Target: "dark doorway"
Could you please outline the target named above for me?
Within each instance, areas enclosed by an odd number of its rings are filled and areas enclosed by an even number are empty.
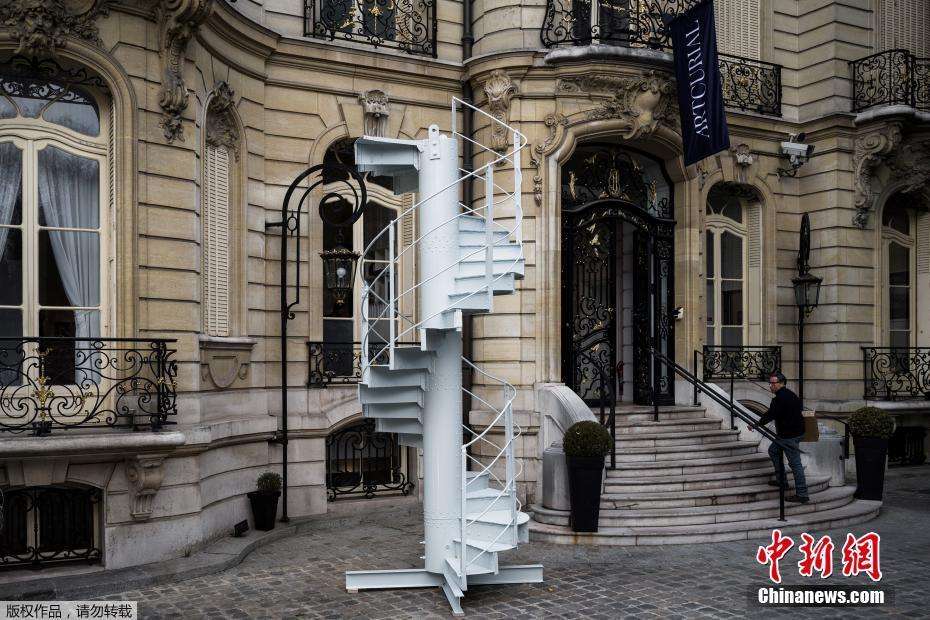
[[[610,145],[588,145],[580,147],[563,169],[562,206],[562,379],[589,404],[599,403],[606,394],[645,405],[653,403],[653,384],[658,404],[674,404],[674,379],[666,367],[652,365],[650,352],[652,348],[674,359],[672,319],[674,258],[671,186],[659,163],[641,154]]]

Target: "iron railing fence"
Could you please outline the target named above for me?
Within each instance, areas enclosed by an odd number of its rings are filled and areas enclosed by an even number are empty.
[[[51,486],[37,486],[25,488],[5,489],[3,495],[3,527],[0,533],[0,568],[41,568],[45,566],[73,562],[99,563],[101,559],[100,518],[101,490],[94,488]]]
[[[700,355],[702,359],[702,379],[706,381],[735,379],[740,380],[765,381],[774,372],[781,369],[782,351],[780,346],[741,346],[705,345],[701,351],[695,351],[695,356]]]
[[[879,52],[851,62],[850,67],[852,77],[853,97],[852,112],[860,112],[876,106],[899,105],[909,106],[924,111],[930,111],[930,58],[920,58],[905,49],[893,49]]]
[[[126,427],[136,430],[147,429],[156,430],[173,423],[176,413],[177,363],[173,356],[177,349],[169,348],[176,340],[123,338],[23,337],[19,338],[0,338],[0,432],[22,433],[29,432],[37,436],[47,435],[56,430],[83,427]]]
[[[352,385],[360,382],[362,375],[362,343],[358,341],[307,341],[309,369],[307,385],[311,388],[324,388],[330,385]],[[388,364],[388,355],[384,348],[385,342],[372,340],[368,345],[368,358],[378,364]]]
[[[699,0],[646,0],[635,2],[617,2],[613,0],[547,0],[546,10],[541,31],[541,41],[546,48],[598,44],[665,51],[672,49],[667,24],[672,18],[697,4]],[[729,54],[718,54],[725,105],[729,108],[781,117],[782,90],[781,65]]]
[[[404,448],[399,445],[395,434],[377,432],[374,419],[365,419],[358,423],[335,431],[326,437],[326,484],[329,502],[344,497],[363,497],[368,499],[382,495],[408,495],[415,485],[407,479],[405,470]]]
[[[864,399],[896,400],[925,398],[930,400],[930,347],[863,347]]]
[[[338,39],[401,51],[410,54],[437,57],[437,0],[304,0],[304,36],[333,40]]]

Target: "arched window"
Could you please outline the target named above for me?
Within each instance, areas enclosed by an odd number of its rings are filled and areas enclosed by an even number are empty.
[[[706,207],[705,252],[706,304],[706,345],[740,346],[746,344],[748,323],[747,312],[748,235],[746,210],[739,197],[718,185],[710,190]]]
[[[914,283],[916,268],[915,263],[914,214],[893,197],[884,208],[882,216],[882,237],[884,272],[883,318],[885,327],[883,336],[888,347],[913,347],[915,333],[914,324],[916,299]]]
[[[0,77],[0,337],[20,338],[26,336],[96,338],[108,333],[111,324],[107,314],[107,247],[113,225],[107,207],[109,203],[108,164],[109,146],[105,115],[101,114],[104,86],[98,78],[88,78],[84,70],[67,71],[51,61],[42,61],[40,68],[33,63],[9,61],[5,65],[17,74]],[[74,358],[60,345],[48,361],[55,382],[72,382],[74,377]]]
[[[238,299],[234,258],[239,244],[231,242],[235,211],[238,207],[239,181],[235,162],[239,157],[239,131],[232,112],[233,93],[224,83],[220,83],[210,99],[205,120],[205,140],[203,160],[202,197],[202,227],[203,331],[210,336],[233,336],[235,313],[230,301]]]

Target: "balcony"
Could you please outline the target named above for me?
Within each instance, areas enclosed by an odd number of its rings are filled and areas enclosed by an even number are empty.
[[[930,399],[930,347],[863,347],[864,399],[888,400]]]
[[[880,52],[850,63],[853,85],[853,112],[861,112],[873,107],[900,105],[923,111],[930,111],[930,58],[918,58],[907,50],[895,49]]]
[[[654,0],[631,3],[608,0],[547,0],[546,11],[541,32],[542,44],[548,48],[567,46],[585,46],[596,44],[664,51],[671,50],[671,43],[665,24],[669,19],[696,4],[698,0]],[[731,109],[781,117],[781,65],[730,55],[718,54],[725,105]]]
[[[304,0],[304,36],[332,40],[336,39],[355,42],[378,48],[392,49],[413,55],[436,57],[437,25],[436,0]]]
[[[158,430],[175,423],[177,362],[173,358],[176,350],[168,347],[176,341],[160,339],[105,339],[50,337],[0,338],[0,433],[30,433],[36,436],[46,436],[56,431],[80,428],[128,428],[134,430]]]
[[[702,358],[702,378],[705,382],[724,380],[732,381],[736,380],[767,381],[771,374],[781,369],[781,346],[718,346],[704,345],[702,352],[695,351],[695,358],[699,353]]]

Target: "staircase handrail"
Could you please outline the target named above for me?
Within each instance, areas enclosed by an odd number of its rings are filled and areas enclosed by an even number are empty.
[[[600,423],[607,427],[612,439],[611,458],[611,462],[610,469],[616,469],[616,419],[615,415],[616,401],[615,386],[609,375],[597,364],[588,351],[579,350],[575,351],[573,349],[572,355],[580,355],[587,359],[599,374],[602,386],[608,386],[605,395],[605,390],[599,390],[600,404]],[[607,406],[609,410],[605,424],[605,399],[607,402]]]
[[[717,404],[729,410],[730,414],[739,418],[747,424],[750,429],[755,430],[771,442],[777,445],[785,452],[791,448],[771,430],[759,424],[759,419],[747,414],[739,407],[735,406],[739,403],[729,401],[711,389],[709,385],[676,362],[653,348],[649,349],[654,364],[660,362],[690,383],[700,392],[704,393]],[[780,459],[778,478],[783,483],[779,485],[779,521],[785,521],[785,490],[787,483],[784,468],[784,460]],[[799,453],[805,453],[798,448]]]

